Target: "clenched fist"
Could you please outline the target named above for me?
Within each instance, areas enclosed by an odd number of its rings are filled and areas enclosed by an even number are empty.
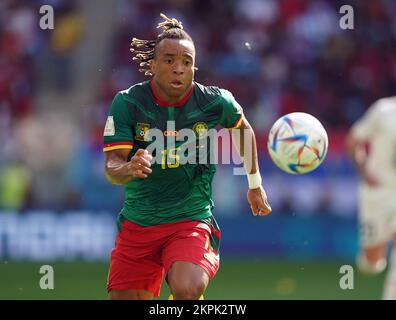
[[[138,149],[135,154],[131,159],[129,163],[129,172],[133,177],[140,178],[147,178],[150,173],[152,172],[151,165],[150,161],[152,160],[152,156],[149,154],[147,150],[143,149]]]
[[[263,216],[269,214],[272,210],[268,202],[266,193],[262,186],[258,187],[260,188],[253,189],[249,189],[247,193],[247,199],[252,211],[253,215],[258,216],[256,215]]]

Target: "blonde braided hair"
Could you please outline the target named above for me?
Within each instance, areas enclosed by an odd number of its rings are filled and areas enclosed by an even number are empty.
[[[183,29],[182,22],[174,18],[169,18],[162,13],[160,15],[164,20],[157,25],[157,28],[160,28],[164,31],[154,40],[144,40],[133,38],[131,42],[131,46],[130,51],[134,54],[132,60],[137,62],[139,65],[139,71],[143,73],[148,76],[152,76],[153,75],[150,70],[150,66],[149,61],[153,59],[155,54],[155,49],[156,45],[164,39],[187,39],[192,42],[191,37]]]

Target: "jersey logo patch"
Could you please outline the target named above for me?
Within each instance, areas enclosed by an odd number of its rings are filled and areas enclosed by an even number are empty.
[[[150,128],[150,124],[142,123],[137,123],[136,126],[136,134],[135,139],[138,140],[143,141],[147,141],[148,139],[148,132]]]
[[[208,126],[206,123],[202,122],[198,122],[194,124],[193,129],[194,132],[198,139],[202,139],[207,137],[208,131]]]
[[[179,135],[179,131],[175,130],[173,131],[165,130],[164,132],[164,136],[168,137],[170,136],[177,137]]]
[[[104,132],[104,136],[113,136],[115,135],[115,131],[114,120],[113,116],[108,116],[105,127]]]

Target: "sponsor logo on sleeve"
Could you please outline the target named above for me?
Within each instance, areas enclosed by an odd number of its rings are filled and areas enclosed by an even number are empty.
[[[104,136],[114,136],[115,134],[115,129],[114,120],[113,116],[108,116],[105,127],[104,132]]]

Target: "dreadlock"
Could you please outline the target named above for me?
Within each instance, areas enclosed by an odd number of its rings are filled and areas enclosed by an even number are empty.
[[[145,75],[152,76],[152,74],[150,70],[149,61],[154,58],[155,50],[156,45],[164,39],[186,39],[192,41],[191,37],[183,29],[182,22],[174,18],[170,19],[162,13],[159,15],[165,20],[157,25],[157,28],[162,28],[163,32],[158,35],[157,39],[153,40],[143,40],[135,38],[132,39],[130,51],[134,54],[133,60],[139,63],[139,71],[144,73]]]

